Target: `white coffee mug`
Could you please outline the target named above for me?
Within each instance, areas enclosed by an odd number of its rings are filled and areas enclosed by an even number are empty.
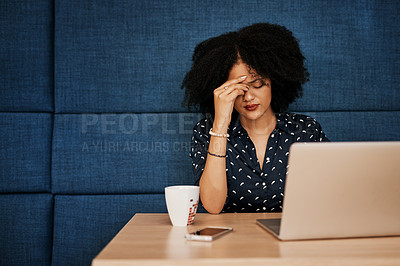
[[[199,201],[199,186],[185,186],[173,186],[165,187],[165,196],[168,213],[172,224],[175,226],[186,226],[192,224],[196,213]]]

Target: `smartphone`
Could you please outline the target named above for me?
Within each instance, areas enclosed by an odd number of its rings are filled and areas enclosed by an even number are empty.
[[[229,227],[218,227],[210,226],[189,234],[186,234],[186,239],[190,240],[207,241],[211,241],[223,235],[232,231],[233,229]]]

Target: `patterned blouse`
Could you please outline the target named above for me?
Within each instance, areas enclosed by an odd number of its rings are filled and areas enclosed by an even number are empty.
[[[318,122],[314,119],[304,115],[289,113],[276,114],[277,123],[268,140],[262,171],[256,155],[255,147],[245,130],[240,123],[239,119],[231,123],[228,128],[228,132],[230,136],[227,140],[227,149],[226,168],[227,186],[228,190],[225,205],[222,212],[281,212],[284,193],[284,188],[288,164],[289,149],[291,144],[297,142],[310,142],[329,141]],[[211,116],[206,116],[194,126],[190,153],[196,185],[198,185],[205,166],[210,136],[208,132],[213,125]]]

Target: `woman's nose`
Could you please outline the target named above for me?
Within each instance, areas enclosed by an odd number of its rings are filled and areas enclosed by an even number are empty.
[[[254,96],[251,91],[251,87],[249,90],[244,92],[243,99],[243,101],[248,102],[254,99]]]

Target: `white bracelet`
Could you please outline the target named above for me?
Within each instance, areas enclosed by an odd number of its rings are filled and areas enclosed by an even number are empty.
[[[216,133],[212,131],[212,127],[209,132],[209,133],[211,136],[222,137],[227,138],[231,135],[227,134],[229,133],[223,134]]]

